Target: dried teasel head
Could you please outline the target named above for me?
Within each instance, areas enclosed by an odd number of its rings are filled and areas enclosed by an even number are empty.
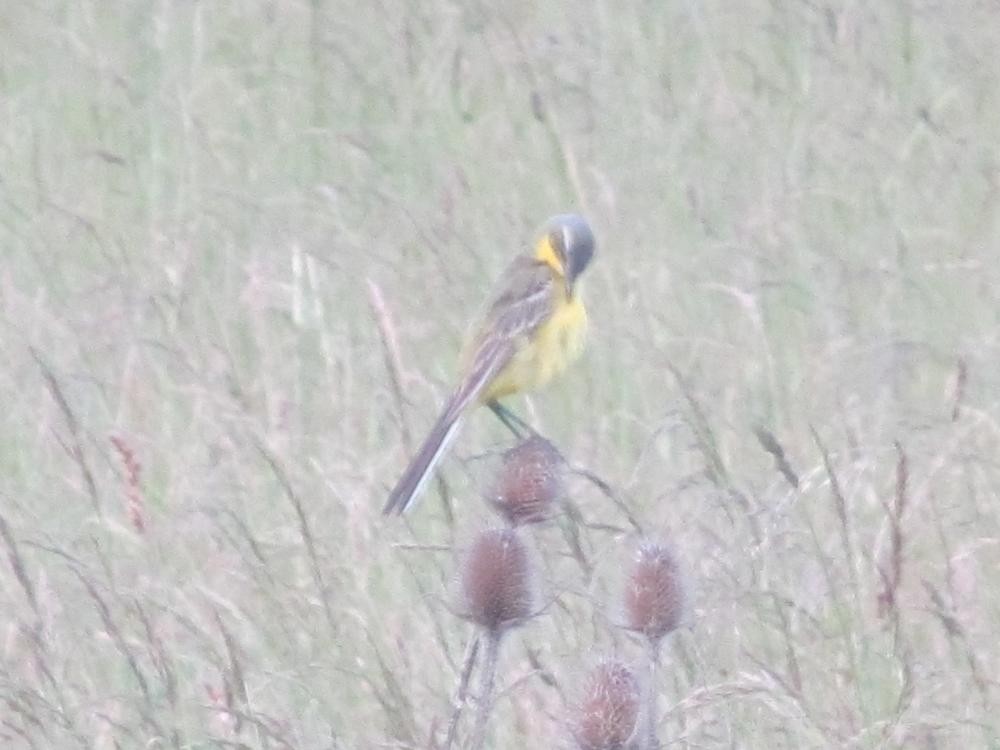
[[[571,732],[577,748],[581,750],[623,750],[636,733],[641,703],[641,695],[638,681],[631,669],[620,661],[610,660],[598,665],[587,679],[583,698],[575,708],[571,721]]]
[[[463,557],[459,574],[460,600],[460,614],[489,631],[498,632],[523,622],[534,614],[535,598],[531,559],[527,548],[515,529],[487,529],[479,533]]]
[[[553,515],[555,507],[564,494],[566,469],[565,461],[555,446],[539,435],[534,435],[522,441],[505,453],[492,491],[489,496],[490,503],[513,526],[544,521]]]
[[[624,595],[624,625],[628,629],[642,634],[652,640],[659,640],[680,626],[685,613],[686,592],[681,570],[675,555],[669,546],[661,543],[646,542],[639,546],[626,580]]]

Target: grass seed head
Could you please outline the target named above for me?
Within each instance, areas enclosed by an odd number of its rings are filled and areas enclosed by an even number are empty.
[[[645,543],[638,548],[634,562],[629,572],[624,595],[625,625],[628,629],[641,633],[651,639],[659,640],[679,626],[684,616],[685,592],[681,573],[676,557],[667,545],[655,543]]]
[[[533,614],[534,599],[532,573],[528,550],[515,529],[489,529],[479,534],[466,554],[460,570],[461,610],[463,615],[487,630],[498,631],[521,623]]]
[[[565,463],[559,452],[550,442],[538,435],[533,435],[519,443],[504,454],[502,462],[490,500],[499,513],[513,526],[541,522],[552,516],[555,505],[565,492]]]
[[[640,705],[640,691],[638,682],[633,672],[623,662],[611,660],[598,664],[587,680],[583,699],[576,708],[572,723],[572,733],[578,750],[623,750],[636,731]]]

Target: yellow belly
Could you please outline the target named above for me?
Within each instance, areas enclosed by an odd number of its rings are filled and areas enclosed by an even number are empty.
[[[522,342],[516,354],[480,396],[480,401],[485,402],[526,390],[532,390],[543,386],[566,369],[582,352],[586,334],[587,322],[586,311],[579,297],[575,296],[568,300],[564,298],[558,303],[552,317],[538,328],[533,337]]]

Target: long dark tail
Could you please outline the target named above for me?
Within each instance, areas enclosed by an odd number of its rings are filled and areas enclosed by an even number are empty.
[[[446,452],[462,423],[465,410],[458,407],[454,399],[446,407],[393,489],[383,509],[383,514],[401,514],[407,510],[419,495],[432,475],[437,465]]]
[[[383,514],[401,514],[407,510],[421,492],[458,431],[470,406],[476,402],[486,387],[512,356],[513,344],[509,336],[499,337],[492,336],[486,338],[480,345],[468,375],[449,400],[437,421],[392,491],[383,509]]]

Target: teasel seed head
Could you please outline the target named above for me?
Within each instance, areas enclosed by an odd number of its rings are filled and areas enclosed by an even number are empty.
[[[534,614],[535,596],[531,561],[528,549],[515,529],[487,529],[479,533],[465,554],[460,571],[460,614],[491,632],[499,632],[522,623]]]
[[[489,499],[498,512],[513,526],[540,522],[552,517],[556,505],[565,493],[565,461],[555,446],[539,435],[534,435],[522,441],[505,453]]]
[[[571,731],[578,750],[623,750],[636,733],[641,703],[641,693],[637,678],[629,667],[617,660],[609,660],[598,665],[586,681],[583,699],[576,707],[572,720]]]
[[[679,564],[671,548],[666,544],[647,542],[639,546],[627,579],[624,595],[625,627],[657,642],[680,625],[685,614],[686,594],[685,587]]]

